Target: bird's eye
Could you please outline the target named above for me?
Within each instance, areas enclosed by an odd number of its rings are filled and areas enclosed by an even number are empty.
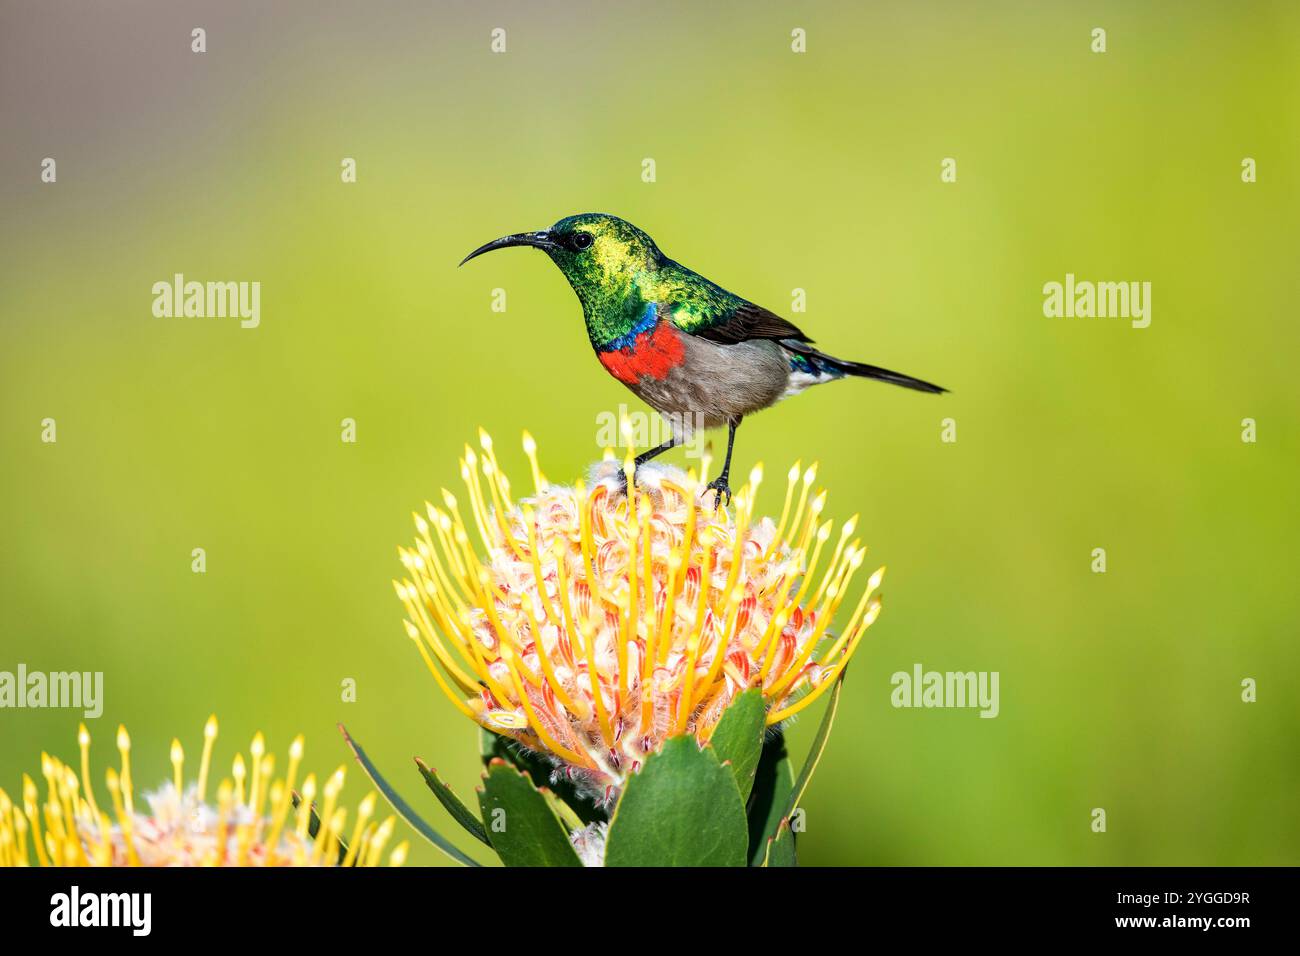
[[[577,250],[583,250],[591,246],[593,241],[592,234],[585,232],[577,232],[571,240],[572,247]]]

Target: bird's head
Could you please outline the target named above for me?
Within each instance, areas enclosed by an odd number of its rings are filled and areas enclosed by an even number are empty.
[[[599,299],[603,300],[626,293],[636,286],[641,277],[656,270],[664,258],[651,238],[631,223],[611,215],[599,213],[584,213],[562,219],[548,229],[509,235],[485,244],[469,254],[461,264],[486,252],[514,246],[529,246],[543,250],[564,274],[585,306]]]

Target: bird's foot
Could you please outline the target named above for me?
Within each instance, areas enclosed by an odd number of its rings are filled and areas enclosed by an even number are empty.
[[[615,483],[616,489],[615,496],[627,497],[629,491],[627,475],[625,471],[620,467],[617,471],[610,476]],[[633,477],[633,481],[636,487],[640,488],[644,487],[639,479],[639,470],[634,470]]]
[[[724,504],[729,505],[732,498],[732,492],[729,486],[728,480],[728,476],[722,475],[710,482],[706,487],[704,494],[706,497],[709,491],[713,491],[715,496],[714,505],[715,511],[720,510]]]

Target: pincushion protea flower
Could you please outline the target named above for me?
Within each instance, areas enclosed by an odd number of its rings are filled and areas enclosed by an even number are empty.
[[[763,471],[757,467],[726,510],[701,501],[707,478],[669,468],[644,466],[636,474],[631,450],[620,468],[610,452],[585,483],[561,488],[543,479],[531,436],[523,435],[535,492],[516,502],[486,433],[480,433],[481,452],[467,447],[460,466],[467,493],[463,503],[448,491],[415,520],[419,538],[399,553],[409,575],[393,584],[407,612],[406,629],[440,688],[460,711],[479,725],[484,771],[476,815],[429,766],[416,759],[425,783],[456,822],[510,866],[793,865],[795,861],[792,819],[827,741],[847,664],[878,613],[881,569],[872,574],[840,630],[830,626],[866,556],[851,519],[838,530],[824,517],[825,491],[812,491],[817,466],[790,469],[779,520],[760,517],[754,506]],[[362,748],[343,731],[357,759],[400,815],[456,863],[479,865],[427,823],[385,782]],[[825,694],[829,700],[807,760],[797,776],[785,749],[781,726]]]
[[[374,823],[375,793],[363,799],[349,833],[347,811],[336,804],[345,777],[342,766],[322,786],[323,805],[318,816],[312,804],[318,785],[312,773],[302,782],[301,797],[294,789],[304,744],[301,735],[291,743],[285,777],[274,778],[275,761],[259,732],[251,743],[248,760],[240,753],[233,759],[231,777],[216,784],[216,808],[205,803],[218,724],[214,715],[206,722],[198,782],[184,787],[184,752],[178,739],[171,744],[173,779],[147,797],[148,814],[136,807],[130,762],[130,737],[124,727],[119,727],[116,741],[122,765],[105,773],[111,804],[102,809],[96,800],[90,773],[90,736],[84,724],[79,729],[80,772],[43,752],[41,772],[48,788],[44,802],[34,781],[24,774],[21,808],[0,788],[0,866],[25,866],[35,862],[43,866],[285,866],[378,865],[395,827],[394,817]],[[389,853],[389,864],[400,865],[409,852],[405,841]]]
[[[775,522],[754,512],[762,466],[735,495],[733,510],[717,509],[701,498],[705,482],[674,469],[644,465],[631,483],[631,456],[621,467],[611,459],[597,467],[590,486],[562,487],[545,483],[537,464],[535,443],[524,435],[535,484],[535,495],[516,503],[486,433],[481,433],[481,455],[467,446],[460,465],[467,492],[464,508],[450,491],[415,520],[419,536],[413,548],[399,550],[409,576],[394,584],[409,616],[405,624],[439,685],[460,711],[484,727],[553,759],[579,788],[609,803],[627,779],[672,735],[691,734],[703,745],[734,698],[751,687],[762,691],[768,725],[776,725],[802,711],[834,683],[880,610],[876,589],[885,569],[875,571],[838,636],[828,628],[866,554],[855,534],[856,516],[843,524],[832,547],[833,522],[822,518],[827,493],[810,494],[817,467],[790,469],[780,518]],[[481,560],[471,542],[471,526],[485,551]]]

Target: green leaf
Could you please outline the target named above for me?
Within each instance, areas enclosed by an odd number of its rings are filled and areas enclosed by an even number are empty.
[[[784,734],[778,731],[764,743],[758,765],[748,807],[749,847],[749,866],[762,866],[767,849],[768,841],[776,835],[795,783],[794,771],[785,744]]]
[[[795,866],[795,836],[789,825],[789,821],[806,791],[827,744],[837,710],[845,671],[841,671],[831,691],[822,721],[797,780],[794,775],[782,734],[765,743],[748,812],[749,834],[749,866]]]
[[[747,835],[744,807],[733,773],[722,765],[711,747],[701,750],[691,735],[670,738],[659,752],[648,757],[640,772],[630,777],[614,811],[607,839],[606,866],[745,866]]]
[[[308,835],[311,840],[315,840],[319,831],[321,822],[314,805],[308,807]],[[340,837],[338,843],[338,862],[341,866],[346,857],[349,845]],[[291,801],[293,809],[297,810],[302,802],[302,796],[296,791],[291,791]]]
[[[350,736],[343,725],[339,724],[339,728],[343,735],[347,744],[369,778],[397,814],[422,836],[454,861],[464,866],[477,867],[481,865],[464,854],[415,813],[413,809],[399,796],[380,774],[359,745]]]
[[[721,762],[729,761],[743,802],[748,799],[761,753],[765,731],[766,708],[761,689],[753,688],[739,695],[727,708],[715,728],[709,742]]]
[[[426,784],[450,815],[468,832],[488,847],[492,845],[481,822],[465,805],[438,775],[436,770],[427,766],[418,756],[415,762]]]
[[[584,823],[565,802],[557,797],[553,791],[548,788],[539,788],[548,804],[569,832],[584,829]]]
[[[840,673],[832,690],[819,728],[787,802],[783,817],[787,819],[794,813],[808,786],[826,747],[833,724],[844,679],[847,669],[843,668]]]
[[[490,841],[505,865],[513,867],[548,866],[582,866],[563,826],[543,794],[533,784],[526,774],[502,760],[492,760],[484,776],[484,787],[478,791],[482,818],[488,823]]]
[[[495,757],[504,757],[504,748],[510,741],[506,738],[485,728],[480,725],[478,732],[479,751],[485,767],[489,761]]]
[[[485,768],[493,758],[507,759],[507,746],[510,742],[507,738],[492,732],[481,726],[478,730],[479,751]]]
[[[776,835],[767,840],[762,867],[791,867],[796,866],[795,852],[795,842],[789,819],[781,819]]]
[[[503,760],[528,774],[531,780],[544,784],[586,824],[608,821],[608,813],[597,807],[591,799],[579,793],[569,781],[562,779],[552,782],[550,776],[555,767],[544,759],[507,737],[480,728],[480,752],[485,768],[495,759]]]

